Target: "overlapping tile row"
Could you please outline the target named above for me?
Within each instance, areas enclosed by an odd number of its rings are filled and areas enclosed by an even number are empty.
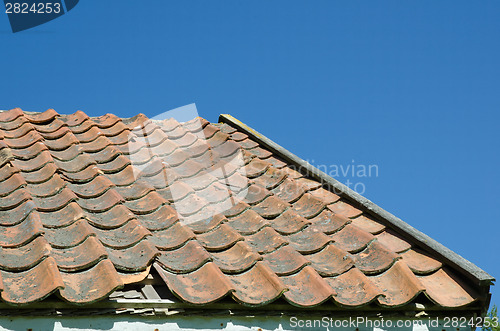
[[[462,306],[477,300],[477,294],[457,281],[450,271],[439,262],[406,242],[392,231],[297,171],[240,132],[225,124],[212,124],[200,118],[181,124],[174,120],[155,121],[140,115],[130,119],[121,119],[112,115],[90,118],[82,112],[62,116],[51,110],[37,114],[26,114],[17,108],[0,114],[0,267],[2,279],[2,300],[13,303],[34,302],[54,293],[71,302],[86,303],[102,299],[124,284],[138,282],[147,276],[152,265],[172,292],[184,301],[195,304],[207,304],[228,296],[245,305],[262,306],[282,297],[294,306],[311,307],[328,301],[347,307],[358,307],[374,302],[382,306],[396,307],[409,303],[422,292],[438,305],[446,307]]]

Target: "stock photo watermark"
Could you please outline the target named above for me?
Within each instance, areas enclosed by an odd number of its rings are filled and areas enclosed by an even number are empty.
[[[242,146],[216,130],[200,117],[195,104],[185,106],[170,110],[138,123],[128,134],[129,157],[136,180],[144,180],[168,196],[171,204],[179,213],[180,219],[184,224],[201,224],[206,223],[217,217],[223,218],[225,213],[236,206],[251,203],[247,197],[268,196],[266,189],[252,183],[252,175],[247,173],[248,167],[252,168],[251,161]],[[343,183],[349,188],[363,195],[366,191],[366,179],[379,177],[379,167],[375,164],[363,164],[352,161],[347,164],[316,164],[314,160],[309,162],[319,170]],[[301,185],[282,185],[280,191],[288,196],[301,197]],[[301,169],[294,165],[287,166],[303,174],[307,173],[307,169]],[[280,186],[286,176],[276,184]],[[197,194],[189,194],[193,189]],[[335,194],[337,188],[331,188]],[[325,187],[329,184],[323,183]]]
[[[14,33],[22,31],[44,24],[57,18],[67,13],[71,10],[78,4],[79,0],[9,0],[4,0],[5,10],[5,14],[7,14],[11,28]]]
[[[349,188],[362,195],[366,193],[367,188],[366,179],[379,178],[379,166],[376,164],[365,164],[359,163],[352,159],[350,163],[340,164],[318,164],[313,160],[305,160],[310,164],[320,171],[342,183]],[[334,193],[343,193],[341,192],[335,192],[335,188],[333,187]],[[293,169],[300,172],[301,172],[301,169]]]
[[[497,318],[493,319],[478,317],[467,317],[452,316],[434,317],[428,316],[417,318],[401,319],[378,317],[369,317],[363,316],[339,318],[327,317],[327,316],[315,318],[300,318],[293,316],[289,318],[289,324],[291,328],[302,330],[356,330],[360,331],[369,330],[377,331],[394,330],[422,331],[437,330],[441,331],[450,330],[457,330],[464,328],[498,327],[499,323]]]
[[[167,190],[173,207],[180,213],[181,221],[185,224],[192,224],[208,222],[213,218],[220,217],[228,210],[245,200],[250,186],[245,169],[245,162],[242,148],[236,143],[227,139],[224,135],[213,132],[205,132],[204,127],[208,123],[200,118],[195,104],[191,104],[168,111],[147,120],[130,131],[128,138],[129,149],[136,150],[134,146],[138,146],[136,153],[130,153],[130,159],[136,179],[141,179],[148,182],[158,189]],[[191,188],[197,191],[197,195],[188,195]],[[200,198],[208,201],[208,205],[199,201]],[[202,206],[198,210],[197,205]]]

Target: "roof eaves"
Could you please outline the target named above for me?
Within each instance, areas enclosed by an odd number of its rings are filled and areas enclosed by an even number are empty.
[[[385,222],[401,234],[423,248],[435,254],[446,262],[451,266],[462,272],[468,278],[480,286],[489,286],[496,279],[471,262],[446,247],[385,210],[325,173],[250,127],[228,114],[221,114],[219,118],[219,122],[228,124],[245,133],[257,142],[290,164],[296,166],[298,171],[302,170],[304,174],[322,183],[330,186],[334,189],[336,193],[349,201],[365,209],[366,212],[380,219]]]

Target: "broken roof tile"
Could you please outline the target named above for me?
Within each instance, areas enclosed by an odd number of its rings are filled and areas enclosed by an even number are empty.
[[[271,164],[273,166],[278,169],[280,169],[284,168],[287,164],[278,157],[272,156],[268,158],[267,158],[265,162],[267,162]]]
[[[261,159],[265,159],[273,155],[272,154],[272,153],[260,147],[256,147],[252,149],[247,150],[250,152],[255,155]]]
[[[137,219],[138,219],[142,226],[151,231],[155,231],[162,230],[168,228],[172,225],[179,220],[179,216],[173,207],[169,205],[164,205],[150,213],[146,214],[136,215]]]
[[[34,213],[36,208],[32,200],[29,200],[12,209],[6,210],[0,210],[0,226],[11,226],[19,224],[25,220],[28,216],[35,217],[40,219],[40,215],[38,213]]]
[[[57,211],[37,212],[38,217],[40,218],[42,223],[44,227],[49,228],[55,228],[66,227],[72,224],[78,220],[86,217],[83,211],[76,202],[72,202]]]
[[[36,237],[42,235],[44,232],[40,218],[33,215],[33,216],[27,218],[20,223],[13,226],[6,227],[4,226],[0,226],[0,246],[6,248],[10,248],[19,247],[27,243]]]
[[[269,191],[262,187],[257,185],[251,184],[248,188],[244,197],[243,201],[251,205],[256,204],[261,202],[265,199],[271,194]]]
[[[298,184],[303,186],[304,187],[306,191],[308,191],[320,188],[322,185],[323,184],[308,178],[303,177],[299,178],[295,178],[295,180]]]
[[[288,175],[282,171],[278,169],[272,167],[270,168],[269,168],[261,175],[252,179],[254,183],[259,185],[268,189],[272,189],[279,185],[286,177]]]
[[[97,236],[102,243],[106,246],[117,249],[121,249],[133,246],[134,245],[145,237],[151,235],[151,232],[142,226],[136,219],[132,219],[121,226],[117,228],[104,230],[96,228],[94,230]]]
[[[251,209],[249,209],[236,216],[229,218],[228,224],[237,231],[245,235],[251,234],[255,233],[264,227],[269,225],[268,221],[261,216],[255,211]]]
[[[245,167],[245,171],[246,175],[250,178],[254,178],[263,174],[268,170],[271,165],[271,164],[265,161],[255,158],[250,161]]]
[[[181,222],[187,225],[194,233],[199,234],[207,232],[212,230],[220,224],[226,220],[225,216],[221,214],[217,214],[212,208],[208,207],[203,209],[197,214],[186,217],[181,218]]]
[[[54,176],[45,182],[37,184],[28,184],[27,189],[33,197],[46,197],[55,195],[69,184],[63,180],[60,176]],[[74,190],[72,191],[78,195]]]
[[[26,181],[24,179],[21,175],[17,174],[12,175],[12,176],[2,183],[2,186],[0,186],[0,197],[4,197],[9,195],[15,190],[21,187],[23,187],[27,185]]]

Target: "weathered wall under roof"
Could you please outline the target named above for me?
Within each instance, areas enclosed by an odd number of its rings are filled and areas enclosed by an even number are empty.
[[[330,330],[351,331],[355,330],[364,331],[429,331],[458,330],[462,331],[473,330],[468,326],[460,327],[452,326],[451,321],[447,327],[444,319],[438,320],[439,324],[418,325],[416,320],[406,319],[399,322],[406,326],[396,326],[398,320],[391,319],[377,320],[370,319],[365,325],[353,324],[347,319],[334,321],[322,320],[322,316],[311,316],[306,319],[302,318],[296,320],[289,316],[282,317],[264,316],[246,317],[236,316],[232,317],[222,316],[174,316],[162,318],[156,318],[121,316],[115,316],[49,317],[0,317],[0,330],[114,330],[125,331],[148,330],[168,331],[183,330],[193,331],[210,330],[233,330],[237,331],[250,330]],[[387,327],[390,323],[394,327]],[[340,325],[335,328],[335,324]],[[428,321],[424,319],[420,321]],[[344,326],[340,326],[342,322]]]

